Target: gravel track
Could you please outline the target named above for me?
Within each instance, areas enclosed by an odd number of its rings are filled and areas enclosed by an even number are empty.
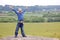
[[[45,37],[33,36],[29,36],[25,37],[19,36],[16,38],[13,37],[15,36],[8,36],[10,37],[0,38],[0,40],[60,40],[57,38],[51,38]]]

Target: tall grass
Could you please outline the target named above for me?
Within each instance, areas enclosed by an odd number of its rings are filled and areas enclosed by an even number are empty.
[[[52,37],[60,38],[60,22],[54,22],[52,23],[24,23],[24,28],[26,36],[27,35],[39,36]],[[0,23],[0,38],[3,37],[14,35],[15,31],[16,23]],[[19,29],[19,33],[20,35],[20,31]]]

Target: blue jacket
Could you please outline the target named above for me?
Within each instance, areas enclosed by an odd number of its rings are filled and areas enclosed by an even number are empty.
[[[24,19],[24,14],[26,10],[22,10],[24,11],[20,13],[18,12],[16,11],[18,10],[12,9],[17,15],[18,17],[18,21],[23,21]]]

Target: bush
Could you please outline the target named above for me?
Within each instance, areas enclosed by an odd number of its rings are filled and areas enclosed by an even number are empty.
[[[29,17],[25,17],[25,22],[44,22],[44,18],[42,17],[33,16]]]
[[[16,20],[16,19],[9,17],[0,17],[0,22],[15,22]]]

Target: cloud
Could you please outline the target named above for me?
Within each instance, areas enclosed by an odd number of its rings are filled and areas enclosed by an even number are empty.
[[[27,5],[25,6],[37,5],[60,5],[60,0],[0,0],[0,5],[7,5],[5,4],[14,5],[25,5],[23,6]]]

